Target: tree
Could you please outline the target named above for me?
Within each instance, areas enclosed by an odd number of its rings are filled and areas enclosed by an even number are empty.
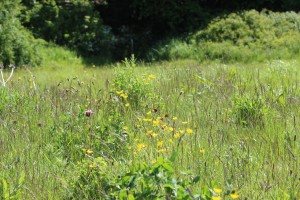
[[[19,17],[21,8],[20,5],[20,0],[1,0],[0,3],[0,63],[2,63],[6,66],[9,64],[21,65],[24,64],[34,64],[32,65],[38,64],[40,60],[36,51],[35,50],[35,45],[36,43],[31,33],[24,28],[21,24]]]

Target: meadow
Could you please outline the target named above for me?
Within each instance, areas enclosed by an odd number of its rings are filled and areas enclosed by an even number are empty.
[[[299,126],[300,115],[299,102],[300,98],[299,77],[300,64],[298,59],[264,61],[255,63],[236,63],[226,64],[219,62],[200,63],[194,59],[186,59],[149,63],[140,62],[132,56],[122,62],[100,66],[84,64],[83,60],[72,52],[55,46],[39,49],[45,59],[41,67],[35,68],[25,67],[17,69],[12,78],[5,87],[0,87],[0,153],[0,195],[2,199],[206,199],[300,199],[300,180],[299,155],[300,151]],[[4,76],[8,76],[10,71],[6,70]]]

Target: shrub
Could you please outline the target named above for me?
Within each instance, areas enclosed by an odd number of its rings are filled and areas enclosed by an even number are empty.
[[[32,31],[36,37],[42,38],[48,41],[51,41],[61,45],[65,45],[79,51],[80,53],[87,54],[102,54],[108,56],[110,52],[109,47],[113,40],[110,30],[107,26],[104,26],[98,12],[94,11],[94,7],[92,2],[87,0],[65,1],[56,0],[44,1],[37,1],[33,3],[23,0],[26,6],[26,11],[23,17],[24,25]]]
[[[138,163],[130,167],[129,171],[116,175],[111,172],[114,170],[109,170],[106,163],[107,161],[99,157],[97,158],[89,158],[81,162],[76,165],[77,173],[75,178],[69,182],[71,190],[70,197],[71,199],[75,198],[96,199],[170,199],[186,199],[199,198],[200,194],[193,194],[191,187],[199,181],[200,177],[185,173],[184,173],[182,178],[176,177],[172,161],[159,157],[153,165],[149,165],[145,163]]]
[[[160,45],[148,54],[151,59],[169,59],[196,58],[202,61],[213,60],[219,60],[223,62],[243,62],[260,61],[274,59],[290,59],[300,54],[300,15],[293,12],[278,13],[269,11],[264,11],[260,12],[253,10],[234,13],[220,17],[215,18],[206,28],[197,32],[187,39],[183,40],[170,40],[166,44]]]
[[[27,31],[21,24],[19,19],[20,9],[20,0],[5,0],[0,2],[0,9],[1,7],[0,16],[0,63],[3,63],[6,67],[10,64],[21,65],[25,64],[29,64],[29,63],[34,65],[39,63],[40,59],[36,50],[35,49],[36,42],[30,32]]]

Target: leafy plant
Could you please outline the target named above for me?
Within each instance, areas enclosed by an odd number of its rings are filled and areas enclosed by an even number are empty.
[[[0,178],[0,198],[4,200],[15,199],[16,199],[20,198],[21,192],[21,188],[24,182],[25,178],[25,173],[22,173],[17,183],[15,184],[9,184],[5,178]]]
[[[250,98],[246,97],[237,97],[233,100],[232,104],[233,108],[233,112],[237,123],[245,126],[249,126],[264,125],[264,114],[265,114],[263,101],[259,99]]]
[[[0,63],[3,63],[5,67],[11,64],[17,65],[30,64],[35,65],[40,63],[40,58],[38,53],[35,48],[36,48],[37,42],[33,37],[31,33],[24,28],[21,24],[19,17],[21,11],[20,0],[5,0],[0,2],[0,6],[1,10],[0,15],[0,47],[1,45],[0,54]]]
[[[137,106],[142,99],[149,95],[152,88],[151,81],[152,80],[145,80],[149,78],[148,77],[136,75],[136,60],[133,54],[130,59],[125,58],[123,67],[118,67],[116,71],[116,75],[113,81],[114,87],[114,91],[121,94],[119,95],[124,99],[128,99],[129,102],[134,105]]]
[[[187,199],[199,197],[198,195],[192,193],[191,186],[199,181],[199,177],[188,174],[185,174],[187,179],[179,179],[179,177],[176,177],[174,171],[173,164],[170,160],[161,158],[163,157],[158,157],[157,161],[152,166],[144,163],[137,164],[132,167],[130,171],[120,176],[116,179],[115,183],[110,185],[108,191],[112,191],[106,195],[111,199],[144,199],[142,198],[151,199]]]

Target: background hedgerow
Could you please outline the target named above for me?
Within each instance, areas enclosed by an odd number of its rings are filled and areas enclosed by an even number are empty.
[[[218,60],[222,62],[245,62],[262,61],[268,59],[288,59],[298,55],[300,51],[299,46],[300,31],[299,26],[300,22],[300,18],[299,14],[292,12],[279,13],[265,10],[260,12],[253,10],[233,13],[216,18],[209,23],[207,27],[191,35],[189,39],[174,39],[168,42],[162,44],[150,51],[148,55],[150,59],[183,59],[190,58],[197,59],[203,62],[214,60]]]

